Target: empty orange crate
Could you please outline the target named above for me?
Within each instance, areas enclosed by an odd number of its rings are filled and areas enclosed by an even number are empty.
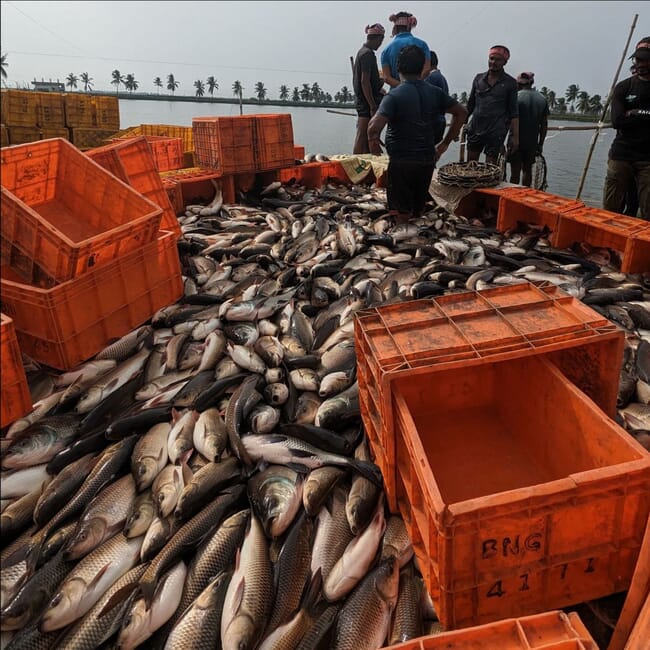
[[[29,145],[4,148],[0,156],[2,191],[2,238],[22,255],[27,266],[19,269],[26,280],[32,277],[33,267],[39,266],[45,274],[58,281],[66,281],[155,239],[159,227],[162,209],[120,181],[63,139],[52,139]]]
[[[634,239],[639,235],[643,235],[648,229],[648,222],[643,220],[596,208],[583,207],[563,214],[559,224],[559,230],[554,244],[560,248],[567,248],[584,242],[591,247],[601,247],[610,249],[617,252],[620,258],[622,272],[633,273],[650,270],[650,256],[634,254]]]
[[[117,141],[112,144],[90,150],[85,154],[118,178],[132,187],[143,196],[159,206],[162,210],[160,229],[176,232],[179,236],[181,232],[176,215],[155,164],[150,143],[145,137],[141,136]]]
[[[305,147],[301,145],[294,145],[293,149],[294,151],[294,159],[299,160],[300,160],[304,159],[305,155]]]
[[[501,196],[510,193],[515,190],[522,189],[518,187],[506,187],[504,188],[477,188],[472,191],[461,199],[454,213],[460,215],[470,218],[478,218],[482,221],[494,221],[493,225],[496,226]]]
[[[611,416],[615,415],[618,381],[624,343],[623,331],[593,310],[553,285],[534,286],[530,282],[476,292],[467,292],[394,304],[357,312],[355,319],[355,338],[362,418],[376,462],[383,472],[390,509],[396,511],[395,488],[395,463],[394,408],[391,389],[396,380],[407,378],[418,381],[423,374],[454,368],[462,368],[469,373],[485,362],[542,354],[557,365],[562,372]]]
[[[25,91],[14,89],[3,89],[0,91],[1,103],[1,111],[0,122],[9,127],[36,127],[38,122],[37,107],[37,93],[30,91]]]
[[[181,215],[185,209],[181,185],[179,182],[171,179],[161,178],[163,186],[175,215]]]
[[[32,358],[51,367],[63,370],[69,369],[91,358],[113,339],[118,338],[147,321],[157,310],[176,301],[184,293],[175,233],[160,231],[157,239],[102,266],[91,269],[82,276],[48,289],[43,289],[19,282],[3,267],[1,283],[1,310],[13,318],[21,349]]]
[[[41,128],[60,128],[66,126],[65,117],[65,107],[64,96],[62,93],[50,92],[35,92],[36,97],[37,123]]]
[[[10,126],[8,127],[9,135],[9,141],[10,145],[19,145],[38,141],[42,139],[42,133],[39,127]]]
[[[291,114],[257,114],[252,116],[255,121],[255,128],[254,135],[256,168],[258,171],[281,168],[292,165],[294,161],[294,144]]]
[[[95,98],[89,94],[69,92],[63,95],[64,99],[66,126],[85,129],[90,128],[97,127],[97,116]]]
[[[504,650],[598,650],[598,647],[579,617],[575,612],[567,614],[561,611],[552,611],[525,617],[506,619],[497,622],[420,638],[396,645],[390,646],[390,650],[493,650],[497,648]]]
[[[225,174],[229,173],[250,172],[255,171],[255,118],[251,116],[233,116],[231,117],[197,117],[192,119],[192,126],[196,159],[201,166],[218,170]]]
[[[650,510],[650,455],[632,436],[608,417],[549,361],[538,355],[517,359],[448,370],[393,381],[397,503],[408,530],[421,571],[442,625],[449,630],[564,607],[627,590],[635,567]]]
[[[179,184],[182,200],[182,212],[187,204],[198,203],[207,204],[215,197],[215,183],[220,184],[224,195],[224,203],[230,202],[226,197],[227,188],[232,182],[232,177],[228,177],[222,180],[223,173],[220,170],[210,169],[202,167],[195,167],[166,172],[161,172],[160,174],[164,181],[173,181]]]
[[[279,180],[285,184],[296,183],[303,185],[308,188],[316,188],[321,187],[323,183],[322,178],[323,164],[318,162],[287,167],[280,170],[280,176]]]
[[[174,170],[183,168],[184,160],[182,139],[163,136],[145,136],[150,146],[157,170],[160,172]]]
[[[25,372],[13,322],[8,316],[0,313],[0,357],[1,369],[0,378],[1,382],[0,401],[0,428],[4,428],[27,413],[32,409],[32,403]]]
[[[110,130],[114,132],[119,130],[120,125],[119,104],[119,100],[117,96],[105,96],[94,96],[96,115],[96,127],[103,129]]]
[[[497,229],[503,233],[516,227],[518,222],[547,226],[551,232],[549,240],[553,245],[557,245],[556,239],[561,215],[565,212],[584,207],[583,202],[556,196],[532,189],[523,189],[519,188],[502,194],[497,219]]]

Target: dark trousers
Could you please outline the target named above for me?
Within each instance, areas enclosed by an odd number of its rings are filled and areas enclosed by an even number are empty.
[[[609,159],[603,195],[603,207],[607,210],[623,214],[626,207],[628,191],[636,184],[639,209],[641,218],[650,220],[650,161],[640,161],[636,162],[613,160]]]
[[[423,162],[390,160],[387,171],[387,201],[389,210],[403,215],[407,214],[415,218],[419,217],[422,213],[429,196],[429,189],[436,162]]]

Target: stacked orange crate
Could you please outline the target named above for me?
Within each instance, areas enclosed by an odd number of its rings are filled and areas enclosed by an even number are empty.
[[[145,136],[148,143],[151,149],[156,168],[160,172],[175,170],[183,168],[184,160],[182,139],[163,136]]]
[[[112,144],[91,150],[85,153],[88,156],[115,176],[126,183],[162,209],[162,215],[160,225],[161,229],[174,232],[180,236],[181,230],[175,214],[179,211],[170,202],[166,189],[155,165],[150,145],[145,137],[139,137],[116,141]]]
[[[219,171],[223,174],[231,174],[251,172],[256,171],[255,148],[255,118],[251,116],[234,116],[232,117],[195,117],[192,121],[192,127],[195,151],[195,157],[201,166]]]
[[[575,299],[550,286],[538,287],[526,284],[386,306],[358,313],[355,325],[361,412],[374,456],[383,473],[391,510],[402,513],[415,549],[418,562],[442,624],[450,629],[562,607],[624,590],[631,577],[650,508],[650,455],[606,415],[614,415],[624,332]]]
[[[120,337],[147,321],[157,310],[178,300],[184,291],[175,234],[160,230],[156,239],[101,266],[92,268],[79,277],[46,289],[23,283],[8,269],[2,268],[0,303],[2,310],[13,319],[21,349],[33,359],[56,369],[68,370],[91,358],[112,340]]]
[[[257,171],[277,169],[294,165],[294,146],[292,122],[290,114],[257,114],[251,116],[255,121],[254,139],[255,147],[255,167]]]
[[[194,167],[165,172],[161,172],[160,175],[167,188],[168,195],[172,194],[178,214],[184,211],[186,205],[193,203],[208,203],[214,198],[217,186],[223,193],[224,203],[231,203],[235,200],[233,180],[233,175],[223,176],[221,171],[202,167]]]
[[[63,139],[52,139],[46,141],[3,149],[0,164],[2,219],[2,261],[9,264],[30,282],[40,282],[49,287],[56,281],[66,281],[154,240],[158,232],[162,209],[116,178]]]
[[[16,336],[13,320],[4,314],[0,314],[0,357],[1,369],[0,378],[1,382],[0,399],[0,428],[4,428],[30,411],[32,407],[32,402],[22,361],[21,353]]]
[[[109,130],[113,132],[118,131],[120,127],[119,104],[119,99],[114,96],[96,96],[94,99],[95,103],[96,123],[99,129]]]

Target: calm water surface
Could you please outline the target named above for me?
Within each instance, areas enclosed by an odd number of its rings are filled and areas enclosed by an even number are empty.
[[[295,143],[304,146],[307,152],[320,153],[327,155],[351,153],[355,132],[356,117],[329,112],[324,108],[314,108],[243,105],[243,114],[289,112],[292,116]],[[549,131],[544,148],[544,154],[548,169],[548,191],[569,198],[575,197],[594,131]],[[172,124],[191,127],[192,118],[200,116],[239,115],[239,106],[234,104],[213,104],[171,101],[122,100],[120,102],[120,120],[122,128],[145,123]],[[604,129],[599,136],[593,153],[581,198],[588,206],[602,207],[602,191],[607,165],[607,154],[614,135],[613,129]],[[454,142],[440,162],[444,164],[459,160],[459,144]],[[575,126],[582,123],[565,121],[550,121],[548,126]],[[352,112],[344,108],[343,112]]]

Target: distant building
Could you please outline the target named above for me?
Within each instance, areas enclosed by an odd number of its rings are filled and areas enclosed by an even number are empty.
[[[31,82],[34,87],[34,90],[42,92],[65,92],[65,85],[57,79],[55,83],[51,79],[46,83],[42,78],[41,82],[34,80]]]

